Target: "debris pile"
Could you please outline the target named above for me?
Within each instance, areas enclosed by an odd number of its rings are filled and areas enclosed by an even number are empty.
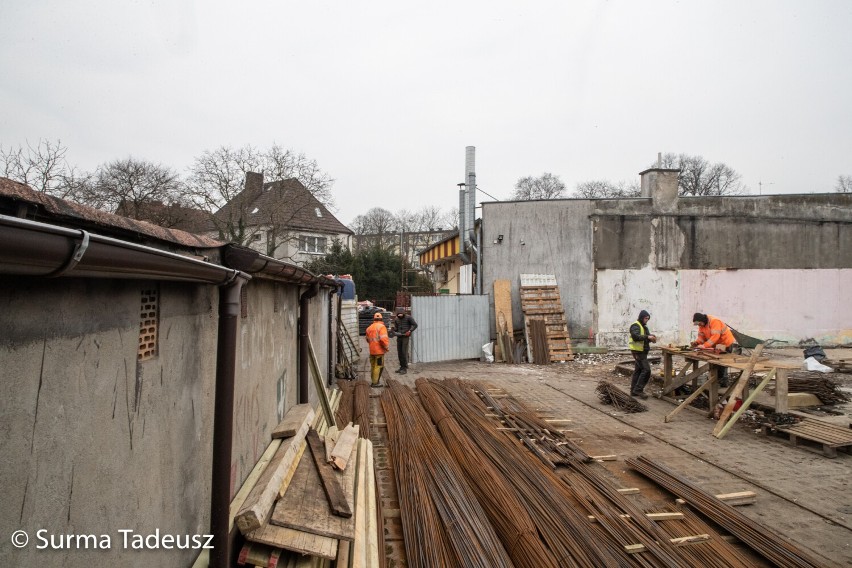
[[[788,392],[792,393],[803,392],[810,393],[818,397],[823,404],[830,405],[848,402],[850,399],[848,395],[840,389],[838,383],[833,380],[824,373],[814,372],[797,372],[790,375],[788,379]]]

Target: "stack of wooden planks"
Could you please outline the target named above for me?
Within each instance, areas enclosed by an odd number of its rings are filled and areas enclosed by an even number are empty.
[[[372,443],[358,438],[358,428],[350,426],[339,432],[333,424],[329,426],[324,412],[317,413],[309,404],[294,406],[274,431],[272,441],[231,504],[231,519],[245,538],[238,560],[240,565],[273,568],[327,568],[333,565],[350,568],[372,566],[361,562],[361,548],[356,556],[349,553],[352,547],[362,547],[371,557],[378,557],[377,540],[375,514],[375,492],[364,485],[366,479],[374,479],[366,454],[372,455]],[[335,389],[328,403],[333,409],[339,403],[341,392]],[[207,567],[206,555],[201,555],[193,568]],[[372,524],[365,520],[372,510]]]
[[[573,355],[564,311],[561,300],[559,288],[554,276],[543,274],[544,278],[532,279],[524,277],[532,275],[521,275],[521,305],[524,316],[528,344],[531,348],[529,354],[530,361],[561,362],[573,360]],[[531,324],[536,319],[544,322],[544,337],[535,336]],[[536,343],[547,346],[547,354],[534,352],[534,347]]]

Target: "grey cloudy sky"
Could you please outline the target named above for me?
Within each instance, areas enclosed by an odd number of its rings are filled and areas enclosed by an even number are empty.
[[[346,223],[375,205],[394,210],[434,205],[447,209],[457,205],[457,183],[463,181],[465,145],[477,146],[477,184],[496,198],[507,198],[518,178],[552,171],[572,189],[580,182],[596,179],[635,181],[659,151],[696,154],[734,167],[754,194],[762,180],[764,193],[832,192],[838,175],[852,175],[852,1],[604,1],[352,2],[124,0],[4,0],[0,17],[0,144],[7,146],[45,138],[65,143],[70,161],[85,171],[129,154],[185,171],[197,154],[222,145],[269,147],[273,142],[306,154],[337,180],[334,189],[339,218]]]

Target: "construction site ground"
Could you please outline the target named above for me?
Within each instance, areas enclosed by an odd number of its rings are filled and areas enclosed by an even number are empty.
[[[590,455],[617,455],[616,460],[600,462],[619,486],[640,488],[635,498],[653,506],[671,505],[674,497],[627,467],[624,460],[641,454],[666,465],[713,494],[751,491],[758,495],[754,504],[738,507],[741,512],[780,533],[824,561],[826,566],[852,566],[852,454],[841,451],[833,460],[806,448],[794,446],[783,439],[765,436],[751,423],[736,424],[723,440],[712,437],[714,420],[696,412],[681,412],[670,424],[662,419],[675,407],[669,402],[651,397],[643,402],[649,411],[628,415],[600,402],[595,390],[600,380],[607,380],[627,391],[630,378],[614,372],[616,363],[630,359],[629,354],[579,355],[571,362],[547,365],[486,363],[474,360],[412,364],[405,375],[397,374],[396,344],[393,339],[382,381],[397,380],[414,388],[416,378],[457,378],[488,382],[554,419],[569,419],[569,435]],[[377,473],[385,519],[385,546],[389,566],[406,566],[392,471],[387,468],[386,428],[372,428]],[[819,413],[835,423],[848,425],[852,416],[852,404]],[[375,424],[384,423],[379,397],[383,389],[376,389],[370,403]],[[826,350],[830,358],[852,357],[851,349]],[[772,350],[772,354],[801,357],[800,349]],[[369,379],[369,364],[365,357],[361,362],[359,377]],[[647,390],[656,391],[661,384],[652,382]],[[844,387],[852,390],[851,374]]]

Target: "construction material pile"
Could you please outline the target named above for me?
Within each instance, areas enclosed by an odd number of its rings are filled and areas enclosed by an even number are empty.
[[[810,372],[802,371],[793,373],[788,377],[788,392],[793,393],[800,393],[798,392],[810,393],[818,397],[823,404],[829,405],[845,403],[849,401],[850,397],[840,389],[838,383],[833,380],[825,374],[813,371]]]
[[[699,518],[674,511],[647,513],[621,492],[588,456],[564,437],[554,445],[545,442],[562,436],[543,420],[529,418],[523,405],[480,384],[460,381],[417,379],[418,400],[410,388],[390,379],[381,400],[387,424],[389,451],[396,479],[407,561],[410,567],[445,566],[591,567],[610,566],[668,567],[673,566],[744,567],[752,564]],[[554,458],[568,467],[555,467]]]
[[[596,389],[597,396],[603,404],[612,405],[617,409],[627,413],[635,413],[647,411],[647,407],[622,391],[610,382],[604,381],[600,381]]]

